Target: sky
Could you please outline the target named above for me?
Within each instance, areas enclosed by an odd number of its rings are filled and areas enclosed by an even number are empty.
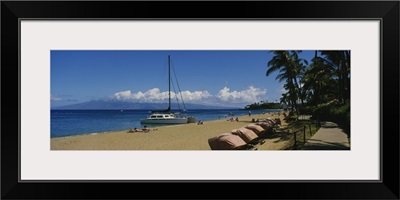
[[[260,101],[279,102],[281,95],[284,91],[283,86],[284,82],[276,80],[277,71],[267,77],[266,74],[268,61],[273,57],[273,53],[268,50],[200,50],[175,50],[165,51],[157,50],[113,51],[94,50],[96,51],[82,50],[77,51],[71,50],[52,50],[51,55],[51,84],[51,106],[54,107],[86,102],[94,100],[106,100],[135,102],[164,103],[168,102],[168,55],[171,55],[171,78],[175,87],[175,91],[179,91],[176,84],[175,73],[185,103],[192,103],[217,106],[221,105],[242,107]],[[310,61],[314,55],[314,50],[300,52],[299,57]],[[174,89],[171,85],[172,97],[174,98]]]

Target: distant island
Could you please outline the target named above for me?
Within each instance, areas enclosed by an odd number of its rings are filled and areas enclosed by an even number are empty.
[[[242,110],[255,110],[272,109],[281,109],[285,108],[279,103],[267,102],[262,101],[260,102],[255,103],[245,106],[246,107]]]

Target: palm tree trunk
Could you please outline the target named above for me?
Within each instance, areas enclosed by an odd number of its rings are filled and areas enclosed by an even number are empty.
[[[295,109],[291,111],[296,111],[297,114],[297,106],[298,108],[297,103],[297,92],[296,85],[298,84],[294,85],[294,82],[297,83],[296,78],[293,82],[293,78],[290,79],[291,84],[290,87],[290,91],[289,91],[291,96],[292,104],[292,108]]]
[[[302,95],[300,85],[298,83],[296,78],[294,78],[294,83],[296,88],[295,89],[296,92],[297,90],[296,95],[296,103],[298,98],[301,100],[301,104],[302,106],[304,105],[304,101]]]

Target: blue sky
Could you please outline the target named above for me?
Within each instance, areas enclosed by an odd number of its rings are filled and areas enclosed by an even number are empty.
[[[234,50],[198,51],[174,51],[158,51],[153,50],[145,51],[64,51],[52,50],[51,55],[51,107],[74,104],[94,100],[110,100],[119,101],[164,103],[168,101],[168,55],[171,55],[171,59],[185,103],[193,103],[209,105],[228,105],[244,107],[249,104],[260,101],[279,101],[283,90],[283,83],[275,80],[277,73],[266,77],[267,63],[274,55],[267,50],[245,51]],[[298,56],[310,61],[314,55],[314,51],[304,51]],[[175,81],[173,71],[171,71],[173,81]]]

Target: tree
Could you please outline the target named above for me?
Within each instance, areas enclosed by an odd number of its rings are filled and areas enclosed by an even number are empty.
[[[276,78],[278,80],[281,82],[284,81],[286,82],[285,86],[288,91],[288,97],[289,101],[292,106],[292,111],[294,109],[298,110],[297,101],[300,97],[303,103],[303,100],[300,95],[301,91],[301,87],[299,83],[304,70],[307,63],[304,59],[300,59],[298,55],[302,51],[269,51],[274,53],[274,57],[267,63],[268,69],[265,76],[269,76],[272,73],[279,70],[279,73]]]
[[[304,86],[304,90],[307,91],[307,94],[310,104],[315,105],[319,104],[323,102],[329,101],[330,94],[335,94],[334,86],[337,84],[333,78],[334,74],[334,67],[327,62],[323,58],[319,57],[313,58],[311,63],[307,69],[303,80]]]
[[[310,65],[303,59],[299,58],[299,54],[302,51],[269,51],[274,53],[273,58],[267,63],[268,69],[265,76],[270,76],[273,72],[279,72],[275,78],[281,82],[285,81],[284,87],[287,92],[282,95],[281,102],[285,103],[291,107],[291,111],[298,110],[300,102],[303,108],[305,102],[309,105],[316,105],[329,102],[335,99],[342,103],[350,100],[350,51],[344,50],[346,51],[315,51],[315,56],[311,61]],[[318,56],[318,52],[321,52],[320,56]]]
[[[338,79],[337,92],[337,98],[339,102],[344,103],[345,101],[350,99],[350,51],[321,51],[321,54],[326,57],[324,57],[325,61],[335,68],[335,75]]]

